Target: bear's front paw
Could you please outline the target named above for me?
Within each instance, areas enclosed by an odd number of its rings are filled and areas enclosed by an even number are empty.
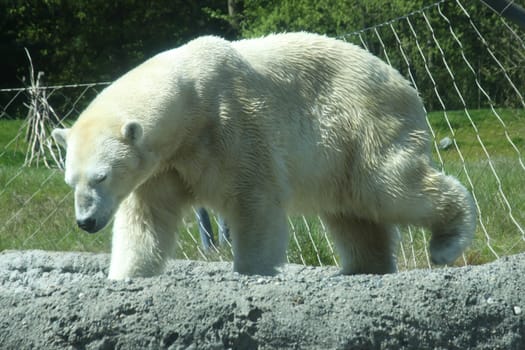
[[[123,280],[127,278],[146,277],[151,277],[160,274],[163,270],[163,266],[149,266],[140,268],[137,266],[125,268],[124,266],[111,264],[108,275],[108,279],[113,280]]]

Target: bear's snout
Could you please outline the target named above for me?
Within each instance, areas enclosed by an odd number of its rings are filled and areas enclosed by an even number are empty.
[[[98,231],[97,229],[96,220],[92,218],[87,218],[85,219],[77,219],[77,223],[78,227],[85,231],[89,233],[94,233]]]

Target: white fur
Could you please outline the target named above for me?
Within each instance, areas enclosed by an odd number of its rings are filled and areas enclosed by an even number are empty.
[[[286,216],[288,212],[320,215],[331,230],[341,258],[343,273],[384,273],[396,271],[395,250],[398,239],[397,223],[422,225],[432,228],[431,252],[434,262],[452,263],[471,241],[475,229],[476,215],[471,196],[457,180],[439,173],[430,166],[429,139],[423,106],[416,92],[399,73],[374,56],[352,44],[308,33],[274,34],[264,38],[231,42],[214,37],[201,37],[179,48],[161,53],[126,74],[102,92],[82,114],[70,131],[55,131],[56,140],[67,144],[66,180],[75,187],[77,215],[87,215],[104,226],[115,213],[112,258],[109,277],[115,279],[159,273],[174,247],[176,227],[184,210],[193,204],[205,205],[221,213],[232,230],[235,270],[246,274],[273,274],[284,259],[288,239]]]

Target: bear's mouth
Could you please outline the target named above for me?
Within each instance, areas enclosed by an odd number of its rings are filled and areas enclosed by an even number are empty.
[[[86,232],[91,234],[96,233],[100,231],[104,228],[106,227],[110,220],[106,220],[105,218],[94,218],[90,217],[90,218],[81,219],[77,219],[77,224],[79,228]]]
[[[85,219],[77,219],[77,224],[79,228],[86,232],[90,233],[94,233],[98,232],[101,228],[97,224],[97,220],[92,218],[89,218]]]

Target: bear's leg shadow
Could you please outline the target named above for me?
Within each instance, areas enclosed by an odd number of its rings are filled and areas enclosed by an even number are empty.
[[[399,239],[399,232],[395,225],[380,224],[364,219],[358,218],[348,214],[324,214],[322,218],[334,240],[336,250],[340,258],[341,267],[341,274],[379,274],[392,273],[397,271],[395,250]]]
[[[225,217],[230,229],[232,245],[234,256],[234,271],[244,274],[255,275],[275,275],[277,272],[277,267],[285,262],[288,239],[288,234],[287,217],[284,209],[269,201],[260,198],[256,201],[249,200],[244,200],[237,206],[237,210],[231,215]]]
[[[168,258],[173,257],[176,240],[176,228],[180,221],[180,206],[184,201],[177,201],[180,196],[174,189],[170,187],[170,183],[160,184],[149,186],[138,190],[131,194],[120,206],[115,216],[113,234],[111,260],[108,279],[122,279],[130,277],[144,277],[151,276],[161,273]]]

